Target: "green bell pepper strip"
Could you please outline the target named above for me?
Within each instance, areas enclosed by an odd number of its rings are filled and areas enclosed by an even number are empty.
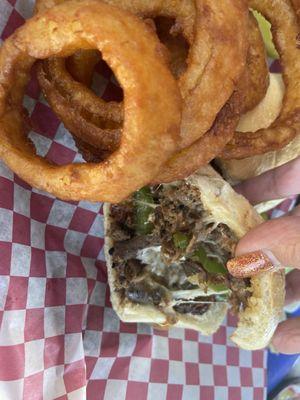
[[[260,214],[262,218],[266,221],[270,219],[267,213],[268,212],[264,212]]]
[[[135,230],[138,235],[146,235],[151,233],[153,229],[153,224],[149,220],[149,218],[153,212],[154,208],[150,205],[154,204],[154,200],[151,191],[149,187],[145,187],[137,191],[134,195],[135,219]]]
[[[216,292],[220,292],[224,293],[225,291],[228,292],[229,292],[229,291],[228,287],[224,284],[220,283],[218,284],[212,283],[208,281],[208,286],[210,289],[215,291]]]
[[[180,232],[177,232],[173,234],[172,239],[173,237],[173,242],[175,247],[181,249],[186,249],[190,241],[189,236],[185,234]]]
[[[205,249],[203,247],[199,247],[194,253],[192,257],[193,260],[200,263],[208,273],[217,273],[226,274],[227,270],[223,264],[217,260],[207,256]]]

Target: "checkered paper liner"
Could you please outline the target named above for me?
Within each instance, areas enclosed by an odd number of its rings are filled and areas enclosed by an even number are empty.
[[[213,400],[265,399],[266,390],[265,372],[266,364],[266,355],[264,351],[247,352],[239,349],[228,339],[237,322],[230,315],[215,336],[206,338],[191,330],[173,329],[166,331],[156,330],[145,324],[125,324],[120,321],[111,307],[103,249],[103,224],[102,205],[85,202],[64,202],[30,187],[10,171],[4,164],[0,162],[0,400],[50,400],[55,399],[84,400],[116,399],[163,400]],[[34,78],[28,87],[25,103],[31,114],[31,121],[36,130],[29,135],[38,148],[39,154],[60,164],[81,160],[72,138],[53,114],[41,96],[36,80]],[[32,14],[33,0],[0,0],[0,35],[2,42]],[[106,71],[102,69],[97,81],[100,91],[108,97],[110,92],[116,90]],[[284,210],[291,204],[286,202]]]

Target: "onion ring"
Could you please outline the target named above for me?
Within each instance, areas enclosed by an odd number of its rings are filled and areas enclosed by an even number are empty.
[[[77,137],[77,139],[75,136],[75,141],[77,148],[79,152],[82,156],[85,161],[91,163],[97,163],[105,160],[110,156],[111,152],[102,150],[91,145]]]
[[[189,149],[184,150],[180,153],[180,157],[175,157],[170,169],[165,169],[158,179],[165,182],[169,182],[174,180],[183,178],[192,173],[201,166],[206,164],[212,160],[216,155],[216,148],[222,149],[232,136],[238,122],[240,115],[254,108],[264,97],[268,87],[269,81],[269,74],[268,67],[263,39],[257,24],[256,20],[250,12],[249,27],[249,47],[247,57],[247,64],[244,72],[237,86],[237,92],[227,105],[220,112],[211,130],[203,137],[201,141],[197,142]],[[158,30],[158,35],[161,40],[169,48],[171,55],[171,63],[173,75],[178,76],[184,69],[186,49],[183,43],[167,34],[169,27],[159,25],[164,23],[164,21],[159,21]],[[90,158],[93,156],[85,152],[85,156]]]
[[[74,79],[79,82],[87,86],[91,85],[95,65],[99,62],[100,58],[98,52],[94,50],[79,50],[76,52],[66,60],[67,69]],[[34,13],[43,12],[57,4],[58,5],[66,0],[36,0],[35,4]]]
[[[186,147],[205,134],[212,125],[219,111],[230,97],[239,78],[244,68],[247,48],[246,29],[247,10],[244,1],[225,0],[221,3],[210,0],[197,0],[198,16],[195,25],[196,13],[192,0],[154,0],[150,2],[146,0],[106,0],[107,3],[118,6],[143,17],[151,17],[159,15],[175,18],[175,29],[180,29],[191,46],[188,61],[188,67],[178,80],[184,102],[183,111],[181,140],[179,144],[180,148]],[[56,0],[48,0],[47,6],[51,6]]]
[[[298,20],[289,0],[281,0],[280,2],[275,0],[249,0],[249,6],[263,14],[266,19],[270,21],[274,40],[282,62],[283,74],[283,79],[285,84],[286,90],[281,111],[277,119],[271,124],[269,128],[259,130],[255,132],[250,132],[244,133],[236,132],[232,140],[226,147],[220,157],[226,159],[242,159],[254,155],[263,154],[286,146],[300,131],[300,91],[298,83],[300,80],[300,67],[299,36],[300,34]]]
[[[154,184],[167,183],[183,179],[189,176],[202,166],[207,164],[218,154],[218,149],[222,149],[231,138],[240,118],[241,110],[241,105],[243,102],[243,96],[239,91],[235,91],[229,101],[224,106],[218,115],[211,129],[202,137],[190,146],[182,150],[172,157],[162,168],[160,174],[151,182]]]
[[[76,145],[86,161],[96,162],[101,160],[111,152],[116,150],[120,146],[121,130],[123,118],[123,110],[121,104],[113,101],[107,102],[98,97],[86,87],[87,81],[91,80],[91,74],[94,68],[94,62],[98,57],[98,53],[93,50],[83,50],[77,52],[66,60],[59,58],[50,58],[38,64],[38,78],[40,86],[47,101],[56,114],[63,122],[66,128],[73,134]],[[172,70],[177,78],[184,69],[183,65],[189,48],[185,46],[184,40],[168,34],[171,27],[162,20],[159,23],[160,33],[170,50]],[[66,69],[74,64],[74,69],[70,74]],[[45,3],[40,0],[39,5],[41,10],[45,7]],[[85,66],[89,58],[91,58],[91,68]],[[86,84],[84,86],[73,79]]]
[[[292,5],[299,19],[300,15],[300,0],[291,0]]]
[[[241,108],[241,113],[245,113],[251,110],[258,105],[265,96],[269,85],[269,69],[267,61],[267,57],[263,38],[256,20],[251,11],[249,14],[249,47],[247,55],[246,67],[244,73],[239,81],[237,90],[244,94],[243,105]]]
[[[66,60],[66,67],[69,72],[74,79],[78,82],[82,83],[87,86],[90,86],[92,83],[93,74],[95,66],[100,60],[100,56],[98,52],[93,50],[79,50]]]
[[[177,35],[175,31],[173,34],[172,22],[164,17],[158,17],[154,19],[155,23],[151,20],[152,21],[157,34],[161,42],[165,45],[169,52],[169,60],[170,68],[172,73],[175,77],[177,79],[186,71],[187,67],[187,61],[189,49],[188,43],[183,36]]]
[[[5,41],[0,51],[0,156],[7,165],[23,179],[34,187],[47,191],[63,199],[117,202],[125,198],[131,193],[149,182],[158,172],[162,164],[174,153],[179,136],[181,100],[177,85],[166,64],[161,45],[151,30],[136,17],[124,11],[95,0],[77,1],[73,0],[55,7],[30,19]],[[104,162],[97,164],[70,164],[62,166],[53,165],[35,154],[23,131],[22,120],[20,112],[25,85],[28,81],[30,68],[37,58],[47,58],[53,56],[66,57],[79,49],[91,49],[97,48],[114,71],[125,92],[124,111],[124,123],[121,146]]]
[[[65,68],[65,59],[53,57],[39,63],[37,71],[38,79],[40,86],[47,101],[56,114],[63,122],[66,128],[73,134],[75,138],[81,142],[81,147],[85,141],[89,146],[84,147],[94,149],[93,154],[95,156],[104,152],[113,152],[119,147],[120,143],[123,118],[123,108],[122,104],[115,102],[106,102],[100,98],[84,85],[74,80]],[[87,156],[88,152],[86,149],[85,153]]]
[[[98,51],[92,50],[79,50],[67,59],[53,57],[39,63],[37,70],[37,75],[39,83],[45,98],[58,117],[73,136],[77,147],[87,162],[98,162],[107,158],[109,154],[117,149],[120,145],[121,131],[123,120],[123,109],[122,105],[116,102],[107,102],[95,95],[88,87],[91,83],[95,65],[100,58]],[[35,7],[35,13],[46,11],[57,4],[63,3],[67,0],[37,0]]]
[[[188,58],[189,68],[179,80],[180,87],[184,103],[181,128],[184,148],[193,143],[206,133],[212,126],[218,113],[232,94],[245,66],[248,44],[247,36],[248,32],[247,25],[248,11],[244,1],[225,0],[221,1],[209,0],[196,0],[197,12],[197,17],[194,43],[200,43],[203,47],[192,46]]]
[[[193,39],[194,33],[194,27],[195,11],[194,0],[129,0],[131,1],[123,0],[106,0],[103,2],[130,12],[138,16],[148,16],[150,18],[159,14],[168,17],[176,19],[176,27],[184,32],[186,38],[190,43]],[[47,10],[59,4],[66,2],[67,0],[36,0],[35,12],[39,12]]]
[[[232,137],[238,123],[240,115],[255,107],[264,97],[269,84],[269,75],[265,49],[263,39],[255,19],[250,12],[249,25],[249,47],[247,57],[247,62],[245,70],[237,85],[236,90],[227,104],[222,109],[218,115],[212,127],[204,136],[187,148],[174,155],[162,169],[161,173],[155,179],[153,183],[171,182],[177,180],[183,179],[190,175],[202,166],[210,162],[224,147]]]

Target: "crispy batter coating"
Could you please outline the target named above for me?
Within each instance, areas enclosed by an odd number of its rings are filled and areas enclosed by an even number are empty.
[[[239,120],[241,107],[243,100],[242,94],[238,91],[236,91],[222,109],[218,115],[211,129],[202,137],[186,149],[183,149],[170,159],[162,168],[157,177],[153,180],[153,184],[165,183],[183,179],[189,176],[201,167],[209,163],[216,155],[217,149],[222,149],[231,138]]]
[[[256,20],[251,11],[249,14],[249,47],[248,49],[246,67],[244,73],[239,81],[237,89],[244,95],[243,104],[241,108],[241,113],[243,114],[251,110],[260,103],[261,100],[265,97],[269,84],[269,69],[267,61],[267,57],[263,38]]]
[[[93,73],[96,65],[100,60],[100,55],[98,51],[92,50],[79,50],[66,60],[66,67],[69,72],[74,79],[78,82],[80,82],[89,87],[92,83]]]
[[[283,78],[286,89],[281,111],[278,117],[268,128],[259,130],[255,132],[246,132],[242,133],[236,132],[233,138],[222,153],[221,158],[228,159],[234,158],[239,159],[276,150],[286,146],[300,131],[300,90],[299,86],[300,78],[300,44],[299,40],[300,34],[298,19],[292,6],[289,0],[249,0],[249,6],[264,15],[267,20],[272,24],[272,33],[277,50],[280,56],[283,72]]]
[[[221,68],[225,71],[234,70],[237,76],[237,81],[231,81],[231,93],[234,89],[244,69],[248,47],[246,38],[248,33],[248,11],[244,2],[228,1],[216,2],[212,0],[207,0],[205,9],[202,8],[202,2],[197,2],[199,23],[203,30],[210,33],[213,42],[207,42],[212,45],[214,62],[211,64],[212,70],[207,66],[211,79],[218,85],[209,88],[209,81],[205,80],[204,76],[208,77],[208,72],[203,75],[202,84],[197,86],[197,91],[201,86],[204,94],[210,92],[212,97],[207,97],[203,102],[202,112],[206,109],[209,114],[212,99],[221,97],[227,82],[217,80],[222,77]],[[205,135],[173,156],[163,167],[154,181],[155,183],[168,182],[184,178],[212,160],[231,138],[236,127],[243,103],[243,94],[236,90],[231,97],[229,102],[224,106]],[[182,130],[184,125],[186,107],[183,107]],[[194,107],[188,108],[189,114],[193,109],[196,114],[196,103]],[[235,63],[231,58],[236,59]]]
[[[117,202],[125,198],[132,192],[148,183],[158,172],[161,166],[176,150],[179,137],[179,128],[181,116],[181,100],[177,85],[166,64],[161,45],[152,31],[138,18],[124,11],[95,0],[78,1],[74,0],[55,7],[42,14],[37,15],[27,22],[5,41],[0,51],[0,156],[9,167],[32,186],[49,192],[63,199]],[[25,137],[20,110],[25,85],[28,81],[30,68],[36,59],[45,59],[52,56],[67,57],[75,51],[82,48],[87,49],[97,48],[114,72],[125,93],[124,110],[124,122],[121,147],[104,162],[97,164],[70,164],[62,166],[53,165],[35,154]]]
[[[53,57],[39,63],[37,73],[38,79],[44,95],[49,104],[56,114],[63,122],[66,128],[81,142],[86,142],[88,148],[94,149],[94,156],[99,153],[108,152],[113,152],[119,147],[121,138],[121,131],[123,123],[123,104],[116,102],[106,102],[95,94],[86,86],[74,80],[72,76],[66,71],[65,64],[65,60],[62,58]],[[87,156],[88,151],[84,152]]]
[[[217,2],[210,0],[199,0],[195,2],[191,0],[154,0],[150,1],[142,0],[105,0],[110,4],[123,8],[142,17],[147,18],[162,16],[174,18],[176,23],[172,28],[173,32],[180,31],[186,39],[190,46],[186,69],[180,74],[179,83],[183,99],[183,111],[180,147],[184,148],[190,145],[206,133],[212,126],[218,113],[231,96],[237,82],[245,66],[247,47],[247,9],[243,0],[234,1],[228,0]],[[50,8],[57,0],[40,0],[39,4]],[[104,104],[99,101],[96,106],[104,109],[110,104]],[[51,104],[56,111],[56,104]],[[75,129],[71,128],[71,132],[75,133]],[[63,115],[58,116],[63,119]]]

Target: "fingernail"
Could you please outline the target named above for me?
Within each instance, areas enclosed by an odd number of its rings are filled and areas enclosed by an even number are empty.
[[[275,270],[282,268],[281,264],[270,250],[264,250],[260,250],[250,253],[239,256],[227,262],[227,268],[230,274],[238,278],[245,278],[253,276],[263,272]]]

